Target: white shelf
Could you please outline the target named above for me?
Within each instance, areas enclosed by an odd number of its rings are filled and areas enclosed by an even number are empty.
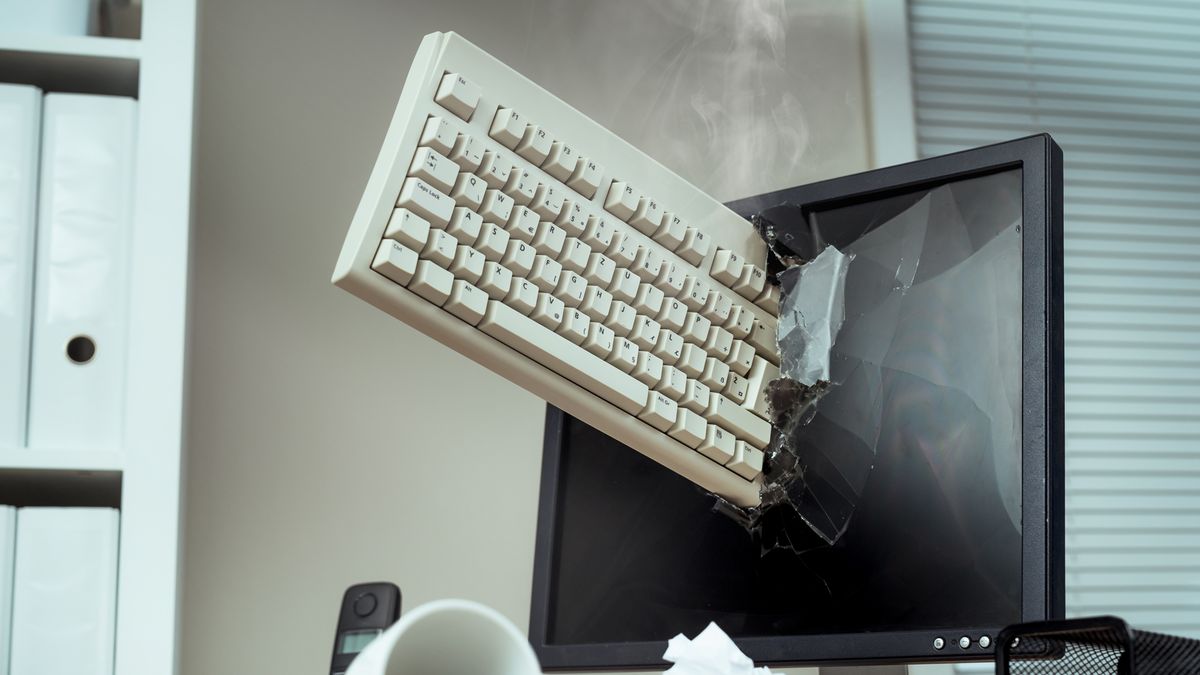
[[[38,86],[47,91],[52,91],[137,96],[142,48],[142,43],[138,40],[85,36],[65,36],[0,33],[0,81]]]
[[[0,450],[0,472],[11,470],[83,471],[94,471],[117,472],[122,471],[124,466],[121,453],[113,451],[74,450],[64,449],[23,448]]]

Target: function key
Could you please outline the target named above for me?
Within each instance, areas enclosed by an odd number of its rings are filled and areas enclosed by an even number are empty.
[[[641,195],[631,185],[624,181],[613,181],[605,199],[604,208],[608,211],[622,220],[628,222],[641,202]]]
[[[685,228],[685,233],[682,242],[677,249],[677,253],[685,260],[695,265],[699,265],[707,254],[710,248],[711,239],[704,233],[689,226]]]
[[[435,96],[435,101],[465,121],[469,121],[478,104],[481,93],[480,89],[457,73],[447,73],[443,77]]]
[[[683,221],[676,215],[671,213],[667,213],[661,222],[661,224],[657,230],[650,235],[661,244],[673,250],[677,249],[683,242],[688,229]]]
[[[553,144],[553,138],[546,130],[538,125],[529,125],[526,129],[522,138],[515,148],[516,152],[524,158],[534,164],[540,166],[547,156]]]
[[[567,181],[567,185],[589,199],[593,197],[598,189],[603,175],[603,167],[594,161],[588,160],[581,160]]]
[[[527,125],[523,117],[513,109],[507,108],[500,108],[495,115],[489,132],[490,136],[510,149],[515,148],[524,137]]]
[[[664,213],[659,204],[655,201],[649,198],[642,198],[629,221],[633,226],[644,234],[648,235],[653,235],[658,229],[663,220]]]
[[[711,276],[727,286],[732,287],[741,277],[745,263],[744,259],[737,252],[727,249],[717,249],[710,271]]]
[[[579,157],[573,148],[561,142],[554,142],[542,165],[542,169],[552,176],[564,182],[570,178],[579,162]]]

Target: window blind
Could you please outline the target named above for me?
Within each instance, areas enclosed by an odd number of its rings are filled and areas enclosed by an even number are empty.
[[[1114,613],[1143,629],[1200,637],[1200,2],[1185,0],[1020,0],[990,2],[962,0],[909,0],[910,41],[919,154],[931,156],[1048,130],[1065,151],[1065,298],[1067,479],[1066,556],[1068,616]]]

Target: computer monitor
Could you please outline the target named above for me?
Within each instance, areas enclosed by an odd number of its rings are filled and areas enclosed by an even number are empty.
[[[767,519],[756,533],[714,505],[715,500],[672,472],[552,407],[547,414],[529,636],[546,670],[661,667],[666,640],[679,633],[692,636],[715,620],[755,662],[770,664],[859,664],[990,659],[994,637],[1006,624],[1063,617],[1063,475],[1062,190],[1061,151],[1046,134],[752,197],[728,205],[746,218],[765,211],[782,248],[809,258],[827,243],[853,256],[845,279],[845,320],[830,353],[830,390],[801,431],[797,451],[812,491],[833,490],[847,509],[844,529],[834,544],[795,531],[797,518]],[[778,527],[791,528],[791,548],[778,547]],[[813,507],[808,503],[775,507],[792,516]]]

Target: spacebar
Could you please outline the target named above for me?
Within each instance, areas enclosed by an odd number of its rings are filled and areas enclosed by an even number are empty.
[[[499,301],[489,301],[485,317],[478,325],[479,329],[553,371],[631,414],[637,414],[644,408],[649,395],[647,386],[608,363]]]

